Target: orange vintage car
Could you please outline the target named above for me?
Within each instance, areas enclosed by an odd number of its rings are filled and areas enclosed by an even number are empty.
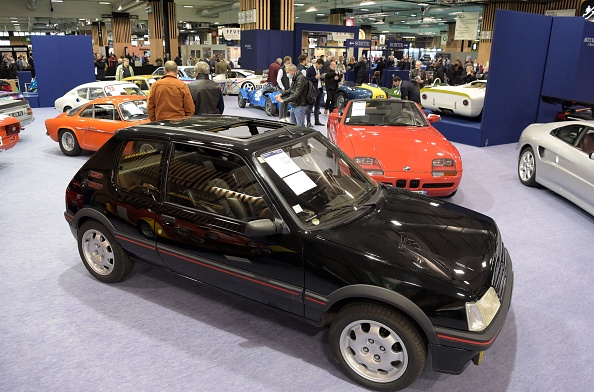
[[[459,151],[440,133],[431,124],[441,117],[431,113],[427,118],[416,103],[398,99],[369,99],[349,101],[344,109],[337,109],[328,117],[328,138],[349,156],[376,181],[430,196],[447,197],[456,194],[462,176],[462,162]]]
[[[47,134],[53,140],[58,142],[64,155],[73,156],[80,154],[82,150],[96,151],[118,130],[133,125],[149,122],[146,106],[147,96],[114,96],[96,99],[45,121]]]
[[[19,120],[17,118],[0,114],[0,152],[7,150],[13,147],[19,140],[19,134],[21,127]]]

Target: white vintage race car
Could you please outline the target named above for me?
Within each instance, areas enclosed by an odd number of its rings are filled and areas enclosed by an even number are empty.
[[[517,146],[518,158],[518,175],[522,184],[529,186],[543,185],[574,203],[590,214],[594,216],[594,121],[583,121],[556,122],[541,124],[533,124],[524,129]]]
[[[487,83],[487,80],[477,80],[470,83],[458,86],[444,86],[426,87],[421,89],[421,103],[424,108],[437,112],[447,114],[454,114],[467,117],[476,117],[482,114]]]
[[[263,77],[262,75],[256,75],[254,71],[243,69],[232,69],[227,75],[219,74],[213,77],[213,80],[217,82],[221,85],[221,91],[225,94],[230,94],[235,95],[239,94],[239,88],[245,88],[248,90],[260,89],[263,85],[262,81]]]

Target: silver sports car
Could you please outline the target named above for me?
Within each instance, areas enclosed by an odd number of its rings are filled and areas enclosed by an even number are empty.
[[[517,146],[519,158],[518,163],[518,173],[520,181],[525,185],[530,186],[542,185],[564,197],[582,208],[590,214],[594,216],[594,121],[571,121],[540,124],[533,124],[524,129]]]

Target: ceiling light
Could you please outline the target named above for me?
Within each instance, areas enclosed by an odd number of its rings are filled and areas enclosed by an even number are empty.
[[[62,0],[50,0],[51,3],[61,3],[64,1]]]
[[[185,5],[182,7],[187,8],[192,8],[195,6],[189,5]]]
[[[406,23],[406,20],[401,20],[401,23]]]
[[[362,7],[361,11],[369,11],[369,9],[363,8]]]
[[[326,14],[322,13],[317,13],[316,15],[320,16],[324,16]]]
[[[417,5],[420,7],[426,7],[430,5],[426,3],[425,3],[418,3]]]
[[[372,5],[376,3],[373,1],[364,1],[360,3],[361,6]]]
[[[106,2],[102,1],[98,3],[100,4],[107,5],[112,4],[110,2]]]
[[[415,14],[411,14],[411,17],[415,17],[418,15]]]
[[[311,6],[304,12],[315,12],[319,10],[314,6]]]
[[[299,19],[299,16],[295,16],[295,19]]]
[[[294,6],[304,6],[304,3],[294,3]]]

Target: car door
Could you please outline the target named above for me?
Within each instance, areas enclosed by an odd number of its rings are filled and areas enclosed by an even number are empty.
[[[93,109],[93,120],[88,122],[88,126],[81,143],[87,146],[92,150],[96,150],[111,138],[117,129],[122,128],[122,123],[119,117],[119,114],[114,104],[103,103],[92,105]]]
[[[118,241],[127,251],[135,256],[148,262],[163,266],[164,264],[156,249],[155,222],[155,210],[159,204],[160,194],[160,186],[167,142],[153,139],[126,139],[121,146],[118,160],[113,176],[114,189],[110,194],[110,200],[98,200],[97,203],[104,203],[108,218],[116,230],[116,237]]]
[[[589,140],[594,140],[594,128],[586,126],[582,126],[578,137],[574,145],[568,146],[560,151],[559,156],[559,168],[561,180],[560,184],[563,189],[569,196],[585,202],[590,205],[594,205],[594,160],[590,159],[590,153],[594,152],[594,148],[591,147]]]
[[[567,185],[568,179],[566,169],[560,168],[560,161],[562,156],[568,157],[572,155],[572,151],[579,135],[583,129],[583,126],[579,124],[570,124],[566,125],[562,125],[550,132],[551,137],[544,139],[547,143],[542,143],[539,147],[538,154],[543,165],[538,166],[537,171],[537,177],[544,179],[543,184],[553,190],[561,192]],[[567,161],[564,165],[567,166]]]
[[[298,315],[303,315],[303,286],[304,274],[300,238],[293,232],[262,237],[248,237],[245,233],[247,222],[253,220],[279,218],[275,208],[264,194],[261,186],[253,172],[239,156],[233,154],[182,143],[172,143],[163,202],[156,211],[157,248],[164,261],[171,270],[206,283]]]

